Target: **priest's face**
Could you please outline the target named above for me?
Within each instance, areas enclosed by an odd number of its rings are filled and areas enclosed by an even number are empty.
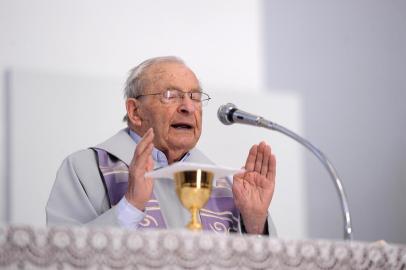
[[[187,152],[194,147],[200,138],[202,126],[202,106],[201,102],[191,99],[190,95],[183,93],[190,92],[197,92],[201,91],[200,84],[194,73],[187,67],[181,63],[173,62],[164,62],[153,65],[147,69],[146,74],[147,83],[143,93],[148,95],[137,98],[138,104],[138,113],[140,121],[138,132],[142,136],[151,126],[154,131],[154,146],[166,154],[170,163],[180,158]],[[178,97],[172,98],[174,93],[178,93]],[[166,96],[162,94],[152,95],[147,94],[164,93],[165,92]],[[165,91],[171,88],[171,92]]]

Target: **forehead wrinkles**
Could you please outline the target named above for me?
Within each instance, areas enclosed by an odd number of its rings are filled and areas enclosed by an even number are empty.
[[[143,91],[145,92],[149,92],[154,90],[155,86],[161,81],[162,81],[163,77],[167,72],[167,70],[159,65],[159,64],[149,67],[145,72],[145,74],[143,79],[144,83]]]
[[[151,71],[150,76],[150,82],[154,85],[155,85],[163,79],[164,75],[168,74],[168,71],[166,69],[162,68],[158,68],[155,70]],[[173,74],[170,74],[170,77],[173,77]]]
[[[192,76],[195,81],[196,81],[196,85],[192,87],[194,91],[195,88],[200,89],[200,83],[191,69],[186,66],[182,64],[176,63],[172,63],[161,63],[150,67],[146,72],[146,77],[148,77],[148,80],[150,91],[161,90],[163,89],[155,89],[163,86],[161,84],[171,84],[169,85],[163,85],[165,86],[176,87],[176,83],[183,83],[185,78],[189,78]],[[179,79],[179,82],[175,81]]]

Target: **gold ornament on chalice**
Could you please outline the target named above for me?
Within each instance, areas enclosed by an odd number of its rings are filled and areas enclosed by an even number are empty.
[[[187,228],[194,231],[198,231],[202,229],[202,225],[199,220],[197,216],[199,211],[207,202],[211,194],[214,174],[211,172],[199,169],[195,170],[174,172],[174,177],[176,184],[176,193],[184,207],[190,211],[191,215],[191,221],[187,224]]]

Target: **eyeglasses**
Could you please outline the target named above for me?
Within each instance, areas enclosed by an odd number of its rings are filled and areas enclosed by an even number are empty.
[[[160,95],[160,101],[165,104],[172,104],[180,102],[185,97],[183,96],[188,95],[191,100],[202,105],[203,106],[207,105],[208,101],[211,99],[209,95],[200,91],[194,91],[184,92],[180,90],[176,89],[168,89],[162,92],[146,94],[139,95],[134,98],[138,99],[140,97],[145,96],[156,95]]]

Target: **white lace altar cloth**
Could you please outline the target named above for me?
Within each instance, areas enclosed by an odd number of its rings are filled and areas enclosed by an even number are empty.
[[[194,233],[187,231],[173,231],[169,230],[155,231],[131,231],[112,228],[72,227],[55,227],[43,228],[24,226],[2,226],[0,230],[0,269],[149,269],[153,268],[176,269],[329,269],[406,269],[406,246],[381,243],[373,243],[315,240],[286,240],[273,238],[243,235],[223,235],[211,233]]]

